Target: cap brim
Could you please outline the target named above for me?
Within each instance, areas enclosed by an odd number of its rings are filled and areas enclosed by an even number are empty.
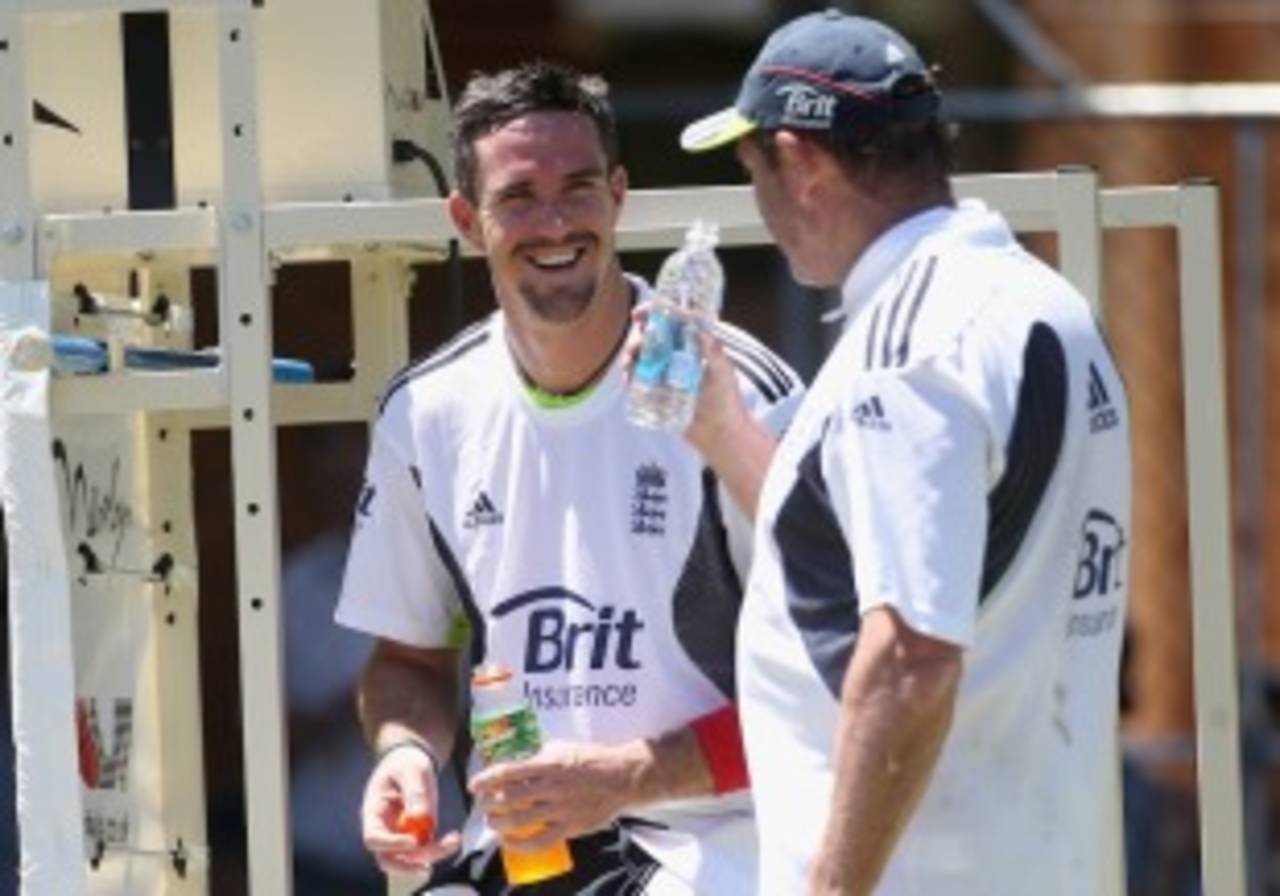
[[[742,115],[736,108],[731,107],[689,124],[680,135],[680,145],[683,150],[692,153],[702,152],[722,147],[737,140],[757,127],[756,123]]]

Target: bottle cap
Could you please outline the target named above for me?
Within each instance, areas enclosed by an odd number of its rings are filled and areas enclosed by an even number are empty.
[[[472,687],[489,687],[507,683],[512,677],[511,670],[499,664],[485,664],[475,669],[472,675]]]
[[[710,249],[715,247],[719,240],[719,225],[715,222],[699,218],[694,220],[686,232],[686,241],[691,244]]]
[[[472,716],[479,717],[509,712],[519,708],[524,701],[516,679],[509,667],[499,664],[485,664],[473,670],[471,691],[472,701]]]

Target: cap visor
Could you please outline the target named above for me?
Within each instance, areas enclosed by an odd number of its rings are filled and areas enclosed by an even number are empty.
[[[735,141],[756,128],[756,124],[731,107],[694,122],[687,126],[680,135],[680,147],[690,153],[703,152],[721,147]]]

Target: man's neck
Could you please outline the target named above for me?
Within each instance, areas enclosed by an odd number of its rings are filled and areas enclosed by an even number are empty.
[[[522,326],[508,326],[508,342],[520,371],[529,383],[544,392],[554,395],[571,395],[586,389],[598,380],[621,345],[630,320],[631,302],[631,286],[616,267],[602,285],[603,301],[595,301],[581,319],[565,324],[536,323]]]
[[[955,202],[949,190],[920,190],[911,195],[899,195],[886,203],[857,192],[848,204],[831,206],[839,209],[844,221],[829,232],[847,234],[841,248],[844,257],[842,267],[845,278],[860,258],[878,238],[903,221],[931,208],[954,206]]]

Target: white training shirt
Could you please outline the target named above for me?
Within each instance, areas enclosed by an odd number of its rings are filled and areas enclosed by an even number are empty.
[[[1120,891],[1117,740],[1118,666],[1126,596],[1130,521],[1130,464],[1125,391],[1088,305],[1061,277],[1018,246],[1003,220],[977,201],[917,214],[880,237],[860,259],[843,287],[847,326],[775,454],[761,497],[752,570],[739,633],[738,684],[762,849],[761,896],[801,893],[825,826],[833,788],[833,752],[841,686],[863,612],[891,606],[916,630],[966,648],[955,718],[932,778],[875,891],[886,896],[1108,895]]]
[[[417,647],[446,647],[461,615],[472,624],[471,661],[501,662],[519,673],[547,738],[616,743],[675,730],[735,699],[734,637],[752,532],[749,525],[691,447],[679,435],[635,427],[625,417],[625,381],[619,357],[584,401],[564,409],[535,405],[508,350],[502,313],[495,313],[392,381],[376,424],[337,619],[343,625]],[[641,845],[702,893],[748,893],[754,884],[755,842],[748,795],[741,793],[628,813],[668,826],[632,830]],[[749,411],[779,432],[800,402],[800,380],[784,363],[744,332],[722,324],[722,335]],[[466,832],[467,848],[480,847],[492,837],[475,812]],[[649,286],[629,277],[640,302],[647,298]]]

